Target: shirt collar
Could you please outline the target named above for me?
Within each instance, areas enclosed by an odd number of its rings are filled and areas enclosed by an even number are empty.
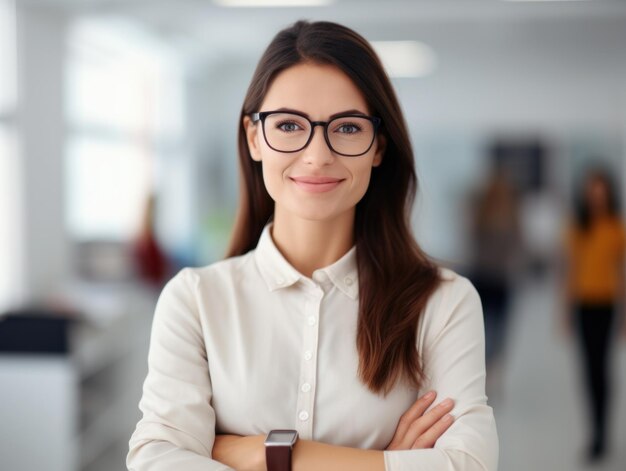
[[[255,256],[260,272],[270,291],[288,287],[301,280],[306,283],[316,283],[300,273],[285,259],[276,246],[272,238],[270,231],[272,223],[270,222],[264,227],[255,251]],[[358,295],[358,274],[356,258],[356,246],[354,246],[338,260],[329,266],[314,271],[314,277],[319,279],[322,272],[340,290],[352,299],[356,299]]]

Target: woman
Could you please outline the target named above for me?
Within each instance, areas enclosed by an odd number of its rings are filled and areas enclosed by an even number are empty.
[[[485,398],[484,337],[479,297],[467,280],[430,262],[410,235],[409,216],[417,183],[409,137],[392,86],[371,46],[358,34],[338,24],[300,22],[280,32],[267,48],[255,72],[242,109],[239,133],[239,155],[243,181],[239,212],[227,259],[202,269],[184,269],[165,287],[156,309],[149,358],[149,369],[140,406],[144,415],[131,439],[127,465],[135,470],[184,470],[266,469],[264,437],[272,429],[291,428],[299,434],[292,457],[294,470],[368,470],[435,469],[496,470],[497,438],[493,414]]]
[[[507,337],[514,278],[520,267],[521,241],[519,211],[519,198],[507,170],[501,162],[495,160],[484,186],[472,197],[471,216],[471,279],[480,296],[484,315],[486,344],[487,392],[493,395],[500,387],[505,359]]]
[[[626,244],[626,231],[619,215],[616,196],[609,175],[599,170],[593,170],[586,175],[577,196],[577,210],[576,219],[567,232],[567,270],[566,293],[567,302],[566,315],[566,328],[574,327],[581,347],[585,384],[591,420],[588,459],[592,461],[601,459],[605,455],[610,386],[609,363],[614,326],[618,325],[615,318],[617,304],[624,306],[626,291],[624,284],[624,268]]]

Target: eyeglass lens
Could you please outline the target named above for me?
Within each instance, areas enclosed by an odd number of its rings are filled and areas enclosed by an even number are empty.
[[[327,124],[327,135],[330,146],[334,152],[345,155],[359,155],[365,153],[372,144],[375,132],[375,126],[369,119],[351,116],[334,118]],[[275,150],[285,152],[293,152],[303,149],[309,140],[312,132],[311,123],[304,117],[289,113],[273,113],[266,116],[264,126],[265,137],[269,145]]]

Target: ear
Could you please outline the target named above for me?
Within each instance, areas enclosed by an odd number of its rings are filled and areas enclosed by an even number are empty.
[[[385,153],[387,141],[385,136],[382,134],[378,134],[376,138],[376,153],[375,153],[372,165],[374,167],[378,167],[382,162],[384,153]]]
[[[259,128],[258,123],[253,123],[249,116],[245,116],[243,119],[243,124],[246,134],[247,142],[250,153],[253,160],[257,161],[261,161],[261,156],[259,143],[258,139],[259,135]]]

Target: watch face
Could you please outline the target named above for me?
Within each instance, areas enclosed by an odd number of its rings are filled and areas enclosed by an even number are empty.
[[[274,430],[270,432],[265,441],[265,444],[269,446],[290,446],[294,444],[297,438],[297,432],[294,430]]]

